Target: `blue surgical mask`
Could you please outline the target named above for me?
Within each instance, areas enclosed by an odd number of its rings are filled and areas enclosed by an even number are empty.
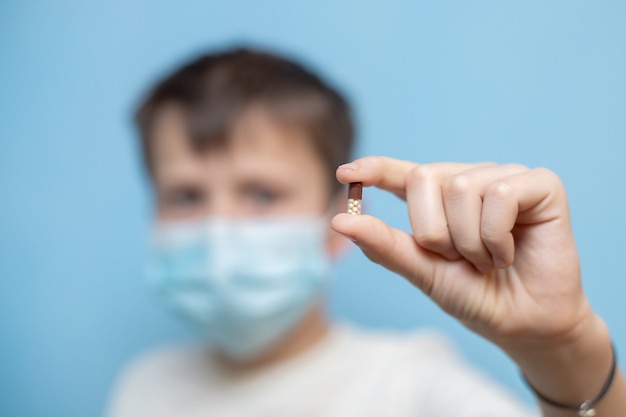
[[[327,222],[320,218],[294,218],[290,219],[209,219],[197,222],[158,224],[153,236],[152,252],[147,270],[148,279],[157,296],[179,316],[199,327],[214,347],[232,358],[249,358],[259,354],[275,344],[310,308],[326,287],[330,271],[330,262],[326,252]]]

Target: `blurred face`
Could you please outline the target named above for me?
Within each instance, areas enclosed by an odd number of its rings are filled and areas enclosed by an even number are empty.
[[[187,139],[182,117],[174,106],[164,108],[155,128],[153,153],[154,179],[157,219],[161,221],[192,220],[211,216],[237,218],[243,217],[312,215],[321,217],[329,208],[329,198],[330,192],[325,168],[303,132],[281,126],[271,120],[261,109],[251,110],[239,121],[227,146],[210,150],[205,153],[197,153],[192,150]]]

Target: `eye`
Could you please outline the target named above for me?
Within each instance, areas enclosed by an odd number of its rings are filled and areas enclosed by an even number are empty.
[[[282,200],[286,194],[284,190],[271,186],[259,184],[250,184],[243,189],[243,198],[251,205],[258,207],[265,207],[270,206]]]
[[[181,209],[189,209],[201,205],[204,201],[204,196],[201,191],[193,188],[181,188],[168,191],[161,200],[163,206],[167,209],[172,209],[176,210]]]
[[[259,204],[268,205],[277,201],[282,197],[282,193],[276,190],[266,188],[258,187],[257,188],[249,190],[248,195],[250,199]]]

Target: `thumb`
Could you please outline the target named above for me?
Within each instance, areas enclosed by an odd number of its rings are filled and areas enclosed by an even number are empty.
[[[351,239],[363,252],[370,260],[398,274],[403,276],[427,294],[431,292],[435,271],[435,267],[438,256],[420,247],[411,235],[401,230],[391,227],[378,218],[368,215],[355,215],[344,213],[339,213],[332,220],[331,227],[337,232]]]

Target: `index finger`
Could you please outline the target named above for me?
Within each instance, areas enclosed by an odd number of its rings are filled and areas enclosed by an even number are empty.
[[[354,182],[361,182],[365,186],[373,186],[393,193],[401,199],[406,200],[407,179],[411,171],[421,166],[433,166],[437,172],[446,173],[446,177],[456,172],[460,172],[478,166],[485,165],[485,163],[472,164],[462,163],[450,163],[418,164],[413,162],[380,156],[370,156],[357,159],[350,163],[345,164],[338,167],[336,173],[337,178],[340,183],[347,184]]]
[[[362,182],[364,186],[374,186],[393,193],[401,199],[406,200],[406,181],[409,171],[419,165],[413,162],[378,156],[360,158],[350,163],[342,165],[337,168],[336,175],[339,182],[346,184],[353,182]]]

